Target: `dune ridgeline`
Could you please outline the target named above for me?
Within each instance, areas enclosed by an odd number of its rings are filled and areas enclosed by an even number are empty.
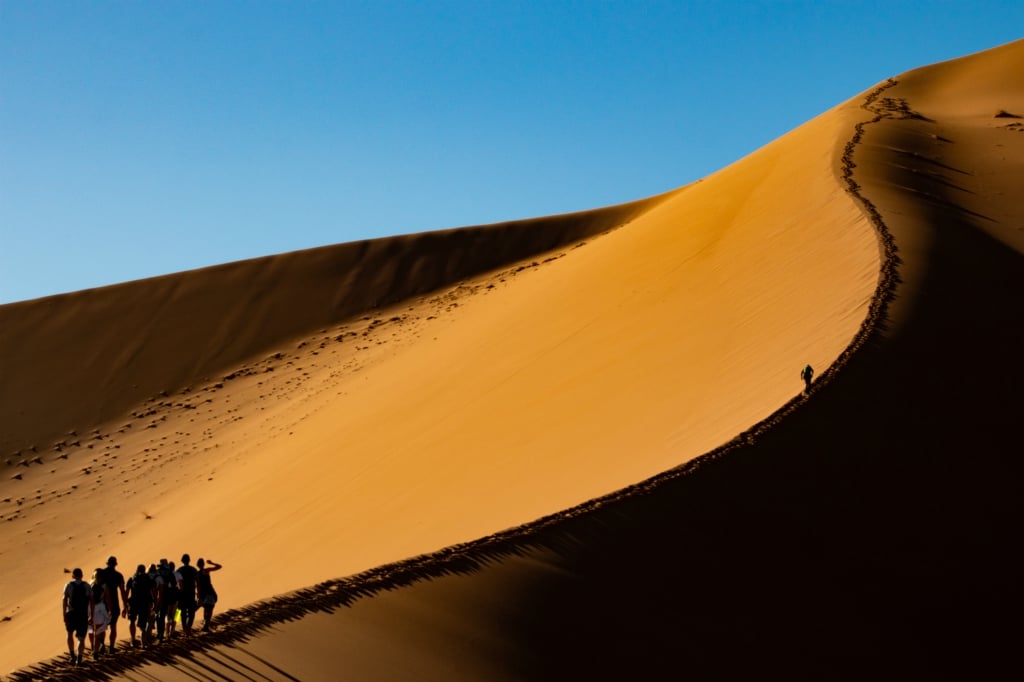
[[[1022,466],[1017,440],[1024,341],[1024,40],[886,80],[694,185],[636,202],[582,213],[324,247],[0,306],[0,445],[4,465],[0,488],[0,669],[7,678],[238,679],[509,680],[787,677],[791,679],[964,679],[1004,669],[1020,641]],[[90,571],[115,554],[123,571],[185,552],[224,564],[214,577],[220,599],[213,631],[68,667],[58,613],[60,591],[73,566]],[[808,394],[798,374],[809,363],[817,372]]]

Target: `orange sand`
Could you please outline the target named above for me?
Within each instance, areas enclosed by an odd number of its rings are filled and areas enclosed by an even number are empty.
[[[63,649],[57,608],[63,568],[95,566],[116,553],[123,569],[186,552],[220,561],[218,611],[488,535],[611,493],[606,503],[478,556],[460,574],[368,599],[261,634],[238,650],[224,642],[196,659],[138,671],[139,679],[179,679],[211,665],[233,679],[259,668],[267,677],[390,679],[541,679],[653,672],[682,659],[693,673],[782,669],[797,677],[836,677],[884,660],[942,670],[923,635],[934,617],[893,603],[924,605],[936,585],[959,596],[946,617],[989,615],[989,600],[963,587],[964,569],[981,561],[994,584],[1012,586],[1017,563],[994,561],[1001,543],[987,535],[1021,520],[1012,493],[1021,465],[989,453],[1008,431],[1019,364],[1024,210],[1014,191],[1024,175],[1024,136],[1016,120],[995,112],[1024,113],[1024,41],[975,56],[911,72],[831,110],[717,174],[667,195],[590,213],[313,250],[0,307],[6,472],[1,482],[0,582],[21,585],[0,607],[0,671],[56,655]],[[767,418],[768,423],[688,475],[670,475],[644,495],[616,496],[615,491],[699,457]],[[821,373],[842,356],[842,364],[803,401],[798,372],[808,361]],[[886,604],[901,628],[865,614]],[[757,663],[726,655],[730,651],[758,652]],[[980,353],[995,369],[971,372]],[[238,623],[261,612],[257,607],[235,614]],[[974,451],[974,466],[952,462]]]

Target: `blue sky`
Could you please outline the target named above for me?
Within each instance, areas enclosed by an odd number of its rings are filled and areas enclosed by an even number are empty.
[[[375,237],[561,213],[619,203],[679,187],[714,172],[890,75],[1015,40],[1024,26],[1024,2],[557,2],[432,2],[0,1],[0,304],[291,250]]]

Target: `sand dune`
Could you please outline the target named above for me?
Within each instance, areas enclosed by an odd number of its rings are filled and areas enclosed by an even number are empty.
[[[1024,209],[1014,194],[1024,171],[1024,136],[1011,115],[1024,112],[1024,41],[887,80],[698,184],[627,206],[566,217],[336,248],[383,254],[369,266],[317,250],[0,308],[5,377],[35,398],[3,430],[10,461],[2,484],[0,578],[25,588],[2,606],[0,661],[6,670],[62,651],[56,597],[64,569],[118,554],[124,566],[188,551],[226,564],[216,578],[227,617],[203,640],[90,664],[89,671],[138,679],[521,679],[650,677],[669,668],[700,679],[781,673],[797,678],[942,678],[999,669],[1009,661],[1021,629],[1005,621],[1021,602],[1021,560],[1013,540],[1021,518],[1021,467],[1014,443],[1021,369]],[[352,267],[380,286],[353,282],[342,298],[323,294]],[[800,396],[799,368],[810,361],[822,376],[807,399]],[[42,663],[12,678],[64,675],[62,664]],[[222,292],[191,331],[188,318],[210,291]],[[424,243],[436,244],[434,266],[416,268]]]

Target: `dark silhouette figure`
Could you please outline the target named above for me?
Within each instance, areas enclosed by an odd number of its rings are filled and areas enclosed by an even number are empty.
[[[807,364],[800,374],[801,379],[805,382],[805,393],[809,391],[813,377],[814,371],[810,364]]]
[[[117,622],[120,617],[127,617],[127,601],[126,582],[124,576],[116,568],[118,562],[116,556],[109,556],[105,569],[101,569],[100,580],[107,588],[110,600],[109,613],[109,652],[114,653],[117,634]]]
[[[93,657],[98,658],[105,653],[105,636],[110,624],[114,607],[111,595],[111,591],[104,582],[104,568],[97,568],[93,571],[91,585],[93,607],[89,634]]]
[[[199,603],[202,606],[204,615],[204,623],[201,630],[205,632],[209,631],[212,619],[214,606],[217,600],[217,595],[212,585],[212,581],[209,574],[214,571],[220,570],[222,566],[214,561],[201,558],[197,561],[198,572],[196,578]]]
[[[141,631],[141,640],[144,647],[149,647],[150,627],[153,607],[155,600],[155,584],[150,578],[145,566],[139,563],[136,573],[127,580],[127,598],[129,629],[132,648],[138,648],[139,642],[136,637],[137,631]]]
[[[81,665],[85,643],[85,639],[93,607],[92,592],[88,584],[83,581],[83,572],[81,568],[75,568],[72,574],[74,579],[67,583],[64,590],[62,602],[62,611],[67,634],[67,641],[71,664],[76,665]],[[74,637],[78,640],[77,655],[74,646]]]
[[[178,606],[181,612],[181,619],[182,631],[186,637],[191,636],[193,622],[195,617],[197,588],[196,578],[198,571],[190,565],[190,554],[183,554],[181,561],[182,565],[178,570]]]
[[[175,633],[175,615],[178,603],[178,579],[173,562],[169,562],[165,559],[161,559],[158,569],[157,606],[156,612],[157,640],[163,642],[166,625],[167,637],[173,637]]]

